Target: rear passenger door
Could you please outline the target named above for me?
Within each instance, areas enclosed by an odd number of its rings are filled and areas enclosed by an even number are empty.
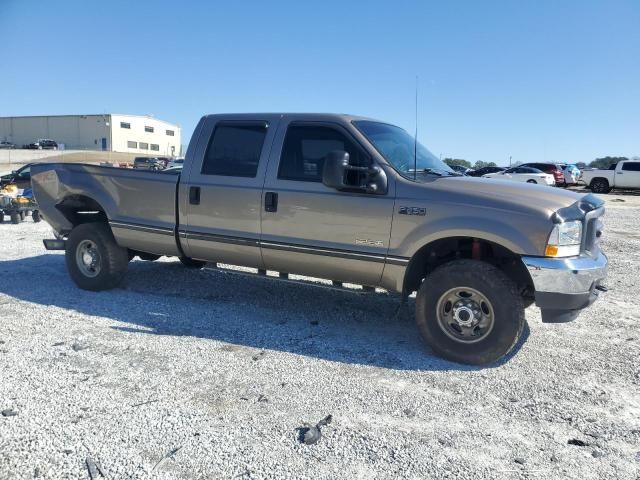
[[[345,281],[368,285],[377,285],[381,277],[388,248],[393,210],[395,185],[391,182],[385,195],[358,192],[338,191],[322,184],[322,172],[325,158],[330,152],[338,150],[349,152],[351,165],[368,166],[373,160],[366,150],[342,125],[326,122],[299,122],[285,117],[281,123],[275,143],[280,147],[273,150],[265,182],[261,245],[266,269]]]
[[[180,187],[181,217],[179,233],[187,256],[195,259],[263,268],[263,264],[259,248],[261,201],[261,195],[270,149],[279,118],[272,115],[251,117],[207,117],[201,130],[195,153]]]

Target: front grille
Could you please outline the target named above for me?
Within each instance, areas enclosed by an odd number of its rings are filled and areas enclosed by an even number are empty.
[[[599,250],[604,225],[602,219],[605,209],[601,208],[587,214],[585,218],[585,223],[586,227],[582,250],[588,253],[593,253]]]

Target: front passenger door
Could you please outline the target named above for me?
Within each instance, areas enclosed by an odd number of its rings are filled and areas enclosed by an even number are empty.
[[[376,286],[381,277],[388,248],[393,210],[395,185],[391,185],[385,194],[339,191],[321,183],[324,161],[329,153],[336,150],[349,152],[352,165],[363,166],[371,164],[372,160],[366,151],[345,128],[337,124],[321,122],[297,122],[284,117],[275,142],[282,147],[272,152],[264,188],[261,245],[263,259],[267,269]]]

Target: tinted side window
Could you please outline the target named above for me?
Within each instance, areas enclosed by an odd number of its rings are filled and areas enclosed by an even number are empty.
[[[258,165],[267,130],[265,123],[255,124],[219,124],[215,129],[207,148],[201,174],[243,177],[256,177]]]
[[[622,170],[627,171],[636,171],[640,172],[640,162],[628,162],[623,164],[622,169]]]
[[[341,132],[334,128],[321,126],[289,126],[285,138],[279,166],[278,179],[318,182],[322,181],[322,172],[325,159],[329,153],[336,150],[345,151],[350,154],[350,164],[356,166],[368,165],[371,161],[355,143]]]

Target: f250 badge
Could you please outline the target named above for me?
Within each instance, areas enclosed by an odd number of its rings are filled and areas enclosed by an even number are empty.
[[[411,207],[401,206],[399,209],[399,214],[406,215],[412,215],[425,216],[426,214],[426,208],[418,207]]]
[[[382,247],[384,246],[383,242],[379,240],[363,239],[356,239],[356,244],[359,245],[364,245],[376,247]]]

